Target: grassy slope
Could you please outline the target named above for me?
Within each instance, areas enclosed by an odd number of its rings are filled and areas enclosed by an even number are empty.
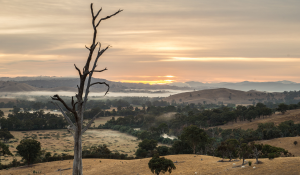
[[[283,148],[287,150],[291,153],[296,156],[300,156],[300,137],[298,136],[296,137],[289,137],[279,138],[268,140],[257,141],[257,143],[269,144],[269,145]],[[298,143],[297,145],[293,145],[294,141],[297,141]]]
[[[277,158],[273,160],[265,159],[259,159],[264,163],[257,165],[253,163],[251,167],[247,165],[243,168],[237,166],[241,165],[242,161],[232,162],[216,162],[221,159],[219,158],[201,155],[196,156],[192,155],[173,155],[165,157],[174,161],[178,161],[175,165],[177,169],[173,171],[174,175],[178,174],[191,175],[195,174],[196,171],[199,174],[229,174],[233,175],[248,174],[287,174],[291,175],[295,174],[299,174],[300,166],[300,157]],[[110,174],[113,175],[137,175],[135,174],[144,175],[148,175],[152,174],[148,167],[149,158],[144,159],[130,160],[91,159],[83,159],[83,173],[86,175],[99,175],[97,174],[106,175]],[[53,175],[59,174],[58,169],[63,169],[72,168],[72,160],[66,160],[64,161],[60,161],[36,164],[32,167],[19,167],[0,171],[0,174],[21,175],[25,175],[32,174],[33,170],[42,172],[42,174]],[[71,174],[72,169],[61,172],[63,174]],[[253,162],[254,160],[247,159]],[[254,170],[253,166],[257,167]],[[237,164],[233,165],[233,163]]]
[[[272,116],[259,119],[257,119],[251,122],[247,121],[243,121],[243,122],[238,121],[237,123],[233,122],[229,122],[228,124],[220,126],[217,126],[223,129],[232,129],[241,128],[246,130],[247,129],[257,129],[259,123],[274,122],[275,124],[279,124],[280,123],[288,120],[292,120],[296,123],[300,123],[300,109],[295,109],[297,110],[290,110],[288,111],[283,115],[279,113],[273,114]]]
[[[252,103],[254,99],[257,103],[259,98],[260,99],[264,99],[261,101],[266,101],[268,97],[267,98],[267,93],[263,92],[255,91],[248,91],[248,92],[237,90],[223,88],[220,88],[216,89],[208,89],[204,90],[187,92],[178,94],[172,95],[163,99],[165,101],[172,102],[172,100],[174,100],[178,103],[184,102],[193,103],[197,104],[198,103],[202,103],[202,105],[205,100],[207,104],[212,103],[217,104],[218,102],[222,102],[225,104],[231,103],[238,104],[242,104],[246,105],[248,104],[252,104]],[[282,93],[271,93],[273,94],[275,99],[280,99],[284,98],[284,94]],[[270,99],[274,99],[273,98],[269,96]],[[180,98],[182,101],[180,102]]]

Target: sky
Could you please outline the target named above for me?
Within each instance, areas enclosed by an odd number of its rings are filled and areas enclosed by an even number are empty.
[[[101,42],[102,46],[112,45],[98,61],[98,69],[107,67],[108,71],[94,74],[96,78],[102,78],[113,81],[151,83],[149,84],[193,81],[208,82],[275,81],[288,80],[300,83],[300,0],[294,0],[137,0],[99,0],[93,2],[95,11],[102,7],[100,18],[114,13],[119,9],[125,10],[108,20],[102,21],[98,29],[97,41]],[[0,77],[30,76],[49,76],[76,77],[77,73],[73,66],[74,62],[78,67],[83,67],[88,55],[88,51],[84,45],[91,46],[93,30],[91,20],[90,1],[82,0],[0,0]]]

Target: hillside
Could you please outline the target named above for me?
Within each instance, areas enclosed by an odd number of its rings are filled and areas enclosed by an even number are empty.
[[[39,89],[37,88],[24,83],[15,82],[5,81],[0,81],[0,92],[16,92],[33,91],[38,91]]]
[[[287,150],[294,155],[298,157],[300,156],[300,136],[296,136],[298,137],[289,137],[279,138],[268,140],[255,141],[257,142],[255,143],[269,144],[269,145],[283,148]],[[296,141],[299,143],[296,145],[294,145],[294,141]]]
[[[210,103],[219,104],[217,103],[222,102],[225,104],[231,103],[238,104],[252,104],[254,100],[256,103],[260,101],[265,101],[283,99],[285,94],[281,93],[269,93],[257,91],[246,91],[248,92],[236,90],[223,88],[218,88],[220,89],[209,89],[197,91],[188,92],[172,95],[163,99],[165,101],[171,102],[175,100],[177,104],[183,102],[188,103],[196,103],[194,104],[201,103]]]
[[[285,174],[294,175],[299,174],[300,166],[299,168],[300,158],[298,157],[291,157],[277,158],[272,160],[266,159],[259,159],[264,163],[257,165],[253,163],[251,167],[247,165],[243,168],[240,167],[242,161],[232,162],[217,162],[220,158],[202,155],[171,155],[165,157],[172,160],[173,162],[177,161],[179,163],[174,163],[176,168],[171,175],[190,175],[201,174],[201,175],[208,174],[228,174],[233,175],[250,174],[267,174],[280,175]],[[148,167],[149,157],[144,159],[128,160],[97,159],[83,159],[83,173],[86,175],[138,175],[153,175]],[[40,163],[27,168],[27,166],[23,167],[12,168],[8,170],[1,170],[0,174],[19,175],[26,175],[30,174],[34,171],[41,171],[41,174],[54,175],[60,174],[57,169],[67,169],[60,173],[63,174],[71,174],[72,170],[72,160],[66,160],[62,161]],[[248,159],[246,160],[254,162],[254,160]],[[237,165],[233,165],[234,162]]]
[[[280,123],[285,121],[292,120],[296,123],[300,123],[300,109],[296,109],[294,110],[289,110],[283,115],[280,113],[276,113],[274,114],[269,117],[262,118],[260,119],[256,119],[251,122],[247,121],[238,121],[237,123],[235,122],[230,122],[227,124],[219,126],[217,127],[224,129],[234,129],[241,128],[245,130],[248,129],[257,129],[259,123],[275,122],[275,125],[281,124]]]

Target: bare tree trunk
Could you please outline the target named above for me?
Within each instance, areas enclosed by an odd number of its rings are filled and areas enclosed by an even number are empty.
[[[73,171],[73,175],[82,175],[82,135],[91,125],[96,118],[101,113],[99,113],[90,120],[86,126],[83,126],[83,113],[85,109],[85,105],[88,99],[89,89],[92,85],[102,84],[106,85],[108,88],[105,94],[106,95],[109,90],[109,85],[104,82],[99,82],[91,83],[92,76],[94,72],[102,72],[108,69],[105,69],[100,70],[94,70],[97,66],[97,62],[99,58],[110,46],[108,46],[101,50],[101,43],[96,42],[97,32],[97,28],[101,22],[114,16],[123,11],[119,10],[113,14],[109,16],[102,18],[97,22],[95,24],[95,21],[102,9],[102,7],[95,15],[93,9],[93,4],[89,7],[91,8],[92,18],[92,25],[94,30],[93,39],[92,43],[90,47],[85,46],[89,50],[89,54],[85,65],[82,72],[74,63],[75,68],[78,72],[80,79],[80,85],[77,84],[78,92],[75,96],[77,100],[76,103],[72,96],[71,107],[68,106],[63,99],[60,98],[59,95],[53,95],[52,100],[60,101],[67,110],[72,113],[75,119],[75,124],[73,123],[63,110],[57,103],[53,102],[55,106],[59,109],[69,124],[68,129],[72,134],[74,138],[74,152]],[[99,49],[92,68],[90,71],[90,61],[91,63],[93,52],[99,43]],[[87,79],[87,85],[85,85]],[[83,93],[85,89],[85,94]]]
[[[73,175],[82,175],[82,150],[81,129],[76,131],[75,130],[74,141],[74,153],[73,170]]]

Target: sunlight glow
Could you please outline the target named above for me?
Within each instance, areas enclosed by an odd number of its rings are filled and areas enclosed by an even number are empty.
[[[160,80],[146,81],[132,80],[120,80],[120,82],[125,83],[140,83],[153,85],[154,84],[168,84],[173,82],[175,80]]]
[[[171,57],[171,59],[161,60],[159,61],[201,61],[205,62],[218,61],[238,61],[255,62],[299,62],[300,60],[299,58],[254,58],[236,57],[225,57],[217,58],[213,57],[203,58],[198,58],[180,57]]]

